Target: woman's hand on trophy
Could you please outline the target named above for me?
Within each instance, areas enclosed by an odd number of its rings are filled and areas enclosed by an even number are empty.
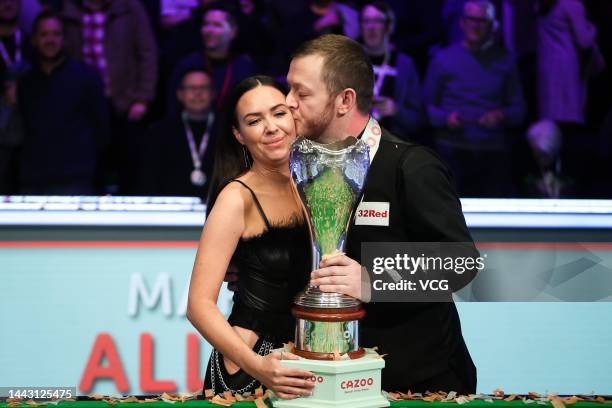
[[[252,375],[268,388],[281,398],[286,399],[293,399],[302,396],[311,396],[313,392],[314,382],[310,379],[314,377],[314,373],[298,368],[283,367],[280,362],[281,359],[288,360],[296,360],[300,357],[288,352],[273,352],[265,356],[258,356]]]
[[[367,282],[363,275],[367,278],[367,273],[358,262],[341,253],[340,254],[322,258],[319,269],[312,272],[310,284],[313,286],[318,286],[321,291],[326,292],[333,292],[351,296],[365,302],[369,301],[369,296],[363,290],[362,282]]]

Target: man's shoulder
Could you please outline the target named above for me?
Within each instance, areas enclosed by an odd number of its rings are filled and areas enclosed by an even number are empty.
[[[439,156],[435,151],[428,147],[411,140],[404,140],[383,128],[380,150],[383,155],[387,155],[391,151],[396,151],[398,155],[398,161],[397,166],[402,168],[407,171],[429,165],[447,167]]]
[[[86,82],[90,82],[101,83],[102,79],[99,73],[96,69],[82,61],[69,57],[66,58],[65,65],[65,70],[70,76],[73,80],[79,80]]]

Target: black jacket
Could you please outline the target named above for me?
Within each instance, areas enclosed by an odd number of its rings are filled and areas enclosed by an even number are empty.
[[[369,242],[473,242],[466,225],[458,198],[448,169],[433,152],[422,146],[403,141],[384,130],[378,151],[371,165],[364,191],[363,202],[389,202],[389,226],[355,225],[352,221],[347,236],[347,255],[361,263],[361,243]],[[462,380],[465,387],[475,393],[476,381],[476,371],[463,339],[458,315],[454,302],[438,303],[422,303],[406,302],[365,304],[366,316],[362,322],[362,345],[368,347],[377,346],[381,354],[388,354],[382,376],[382,389],[389,391],[424,391],[410,387],[449,370]]]
[[[161,121],[153,125],[148,134],[147,143],[142,160],[140,179],[138,189],[140,194],[159,196],[191,196],[206,199],[208,183],[212,175],[218,124],[216,118],[211,130],[209,142],[202,159],[202,168],[207,180],[205,186],[196,186],[191,183],[190,175],[194,168],[183,122],[179,114]],[[207,124],[191,122],[191,126],[197,147],[198,147]]]

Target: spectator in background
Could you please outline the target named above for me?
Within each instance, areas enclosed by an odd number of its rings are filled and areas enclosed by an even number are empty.
[[[115,111],[134,121],[141,120],[146,114],[148,104],[153,100],[157,74],[157,53],[155,41],[144,9],[138,0],[66,0],[63,13],[66,23],[66,48],[70,55],[87,63],[95,68],[104,80],[107,95],[111,98]]]
[[[197,69],[184,72],[176,96],[181,103],[182,111],[153,125],[147,138],[147,145],[143,162],[141,178],[142,194],[166,196],[195,196],[205,199],[213,166],[216,136],[216,116],[212,108],[214,101],[214,87],[210,77],[204,70]]]
[[[495,22],[495,9],[489,1],[470,0],[465,5],[461,26],[464,32],[464,40],[439,52],[430,64],[425,81],[425,102],[431,123],[436,129],[436,148],[450,166],[456,179],[458,192],[463,196],[506,196],[513,193],[509,151],[508,128],[521,124],[524,114],[524,105],[520,82],[513,58],[492,40]]]
[[[11,81],[5,81],[2,87],[0,97],[0,195],[5,195],[16,194],[17,190],[17,156],[19,147],[22,141],[23,133],[23,126],[20,113],[17,104],[17,87],[15,83]]]
[[[167,114],[172,115],[179,111],[178,102],[176,98],[176,91],[183,73],[192,69],[202,69],[210,74],[213,82],[216,101],[213,107],[216,112],[220,109],[224,99],[231,87],[243,79],[255,73],[257,70],[250,57],[244,54],[233,54],[232,49],[232,44],[237,35],[238,31],[236,16],[231,8],[220,3],[214,3],[208,7],[204,14],[201,29],[201,33],[204,49],[194,53],[181,60],[174,69],[169,84],[169,92]]]
[[[108,193],[116,193],[129,194],[133,192],[138,164],[135,158],[141,150],[144,122],[149,105],[154,100],[157,77],[157,49],[146,11],[139,0],[64,0],[63,15],[65,19],[66,49],[70,56],[83,61],[95,68],[104,81],[106,94],[112,104],[112,126],[113,130],[110,162],[111,178],[108,182]]]
[[[18,146],[21,142],[22,134],[21,118],[16,107],[17,97],[17,84],[20,78],[26,73],[30,66],[29,62],[31,53],[29,36],[18,25],[21,8],[21,0],[0,0],[0,133],[0,194],[14,193],[16,189],[16,171]]]
[[[313,39],[323,34],[342,34],[354,39],[359,37],[359,13],[353,8],[340,2],[332,0],[301,0],[293,2],[286,2],[282,0],[277,0],[273,6],[278,11],[285,11],[282,24],[280,49],[286,60],[285,72],[288,67],[288,57],[299,45],[308,40]]]
[[[581,0],[543,0],[539,3],[538,34],[538,67],[537,71],[539,115],[541,119],[547,119],[555,121],[562,131],[563,147],[561,154],[562,170],[565,175],[574,180],[577,187],[581,187],[591,173],[589,157],[595,154],[596,141],[592,138],[585,138],[585,130],[582,126],[586,120],[584,112],[587,96],[587,83],[592,69],[603,69],[603,63],[596,42],[596,28],[586,18],[584,5]]]
[[[108,142],[108,112],[103,90],[103,83],[95,70],[88,66],[67,56],[63,50],[64,29],[61,18],[49,12],[43,12],[36,19],[33,26],[32,41],[36,56],[34,68],[20,81],[18,98],[25,126],[20,166],[20,186],[23,194],[70,195],[89,195],[98,193],[95,182],[100,173],[100,158]]]
[[[29,36],[19,28],[18,23],[21,5],[21,0],[0,0],[0,73],[3,81],[10,80],[16,83],[18,77],[28,69],[29,65],[28,61],[31,53]]]
[[[584,123],[584,110],[587,94],[588,64],[592,62],[584,59],[596,54],[596,28],[586,19],[584,6],[580,0],[543,0],[539,2],[538,37],[538,77],[539,107],[540,117],[553,120],[561,123]]]
[[[372,114],[382,125],[393,133],[406,136],[418,129],[421,118],[421,107],[419,77],[412,59],[407,55],[397,50],[394,45],[390,43],[390,37],[393,32],[395,24],[395,15],[387,3],[377,1],[365,5],[361,12],[361,35],[365,50],[373,64],[375,79]]]

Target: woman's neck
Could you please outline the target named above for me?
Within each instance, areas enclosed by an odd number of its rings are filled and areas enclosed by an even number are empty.
[[[257,161],[253,163],[251,170],[254,175],[259,178],[266,184],[277,186],[283,186],[291,181],[291,177],[288,164],[287,162],[283,162],[280,166],[273,166],[260,163]]]

